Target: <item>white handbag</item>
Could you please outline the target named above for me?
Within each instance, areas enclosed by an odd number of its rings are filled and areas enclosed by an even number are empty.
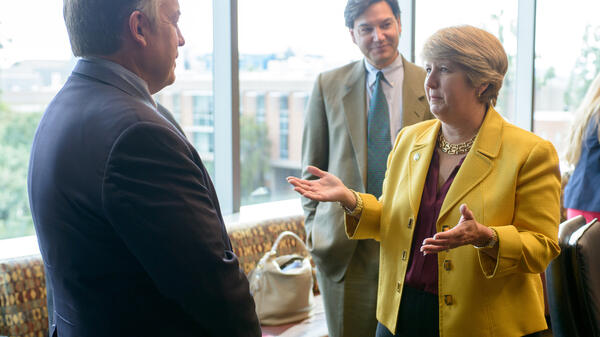
[[[293,236],[307,253],[308,251],[302,240],[294,233],[290,231],[284,231],[277,238],[270,251],[263,256],[256,267],[249,275],[250,291],[253,295],[256,306],[256,312],[262,325],[279,325],[299,321],[309,317],[313,306],[313,282],[312,267],[309,258],[296,254],[277,256],[277,249],[282,239],[287,236]]]

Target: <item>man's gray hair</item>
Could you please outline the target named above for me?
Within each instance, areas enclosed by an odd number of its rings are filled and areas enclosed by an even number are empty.
[[[154,26],[157,16],[159,0],[63,0],[63,14],[72,50],[75,56],[100,56],[113,54],[121,48],[122,42],[122,35],[128,22],[129,17],[133,11],[138,10],[145,14]]]

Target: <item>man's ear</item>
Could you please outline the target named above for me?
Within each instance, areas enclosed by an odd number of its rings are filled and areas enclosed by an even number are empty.
[[[402,25],[400,19],[400,17],[399,17],[395,20],[397,20],[398,28],[399,35],[401,35],[402,31]]]
[[[148,45],[147,37],[149,32],[151,28],[150,23],[147,17],[140,11],[136,11],[138,10],[132,12],[129,18],[128,24],[129,32],[133,40],[138,44],[144,47]]]
[[[354,34],[354,30],[353,28],[349,28],[349,32],[351,36],[351,38],[354,44],[357,44],[356,39]]]

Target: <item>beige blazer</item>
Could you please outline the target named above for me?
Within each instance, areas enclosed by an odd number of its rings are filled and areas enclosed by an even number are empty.
[[[360,191],[365,191],[367,172],[367,118],[366,71],[363,59],[319,75],[309,101],[304,124],[302,156],[302,168],[312,165],[335,174],[350,188]],[[337,281],[344,277],[357,243],[348,239],[345,233],[343,212],[339,205],[332,203],[319,203],[303,198],[308,246],[321,272]],[[421,68],[403,59],[404,76],[403,87],[403,127],[432,118],[425,95],[424,88],[425,71]],[[315,179],[304,170],[302,175],[303,179]]]

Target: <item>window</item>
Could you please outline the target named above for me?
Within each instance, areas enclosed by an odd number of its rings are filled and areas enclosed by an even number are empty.
[[[172,113],[175,119],[180,123],[181,123],[181,95],[178,93],[176,93],[172,95]]]
[[[192,109],[193,119],[193,126],[214,126],[213,109],[212,100],[212,96],[204,95],[195,95],[192,97],[193,101]]]
[[[312,89],[314,81],[320,72],[344,65],[351,61],[361,59],[362,55],[351,39],[345,26],[343,14],[347,0],[308,0],[299,2],[291,0],[238,0],[239,36],[239,68],[241,113],[240,126],[241,206],[270,201],[298,198],[285,179],[286,175],[300,175],[302,129],[305,103]],[[319,24],[307,24],[308,19]]]
[[[516,37],[518,1],[513,0],[498,2],[485,2],[473,0],[446,1],[440,0],[420,0],[416,2],[415,33],[415,53],[418,65],[422,66],[424,62],[421,58],[421,52],[426,39],[439,29],[453,25],[468,24],[484,29],[493,34],[501,41],[508,56],[509,66],[498,100],[496,110],[509,120],[513,120],[515,111],[514,101],[515,97],[514,87],[516,63]]]
[[[556,6],[555,2],[543,1],[537,1],[536,32],[535,86],[534,105],[534,132],[552,142],[560,154],[563,152],[573,115],[591,82],[600,71],[600,23],[597,18],[597,14],[600,10],[600,3],[581,0],[574,0],[567,6]],[[559,26],[555,20],[559,17],[563,19]]]
[[[266,109],[265,102],[265,95],[263,94],[258,94],[256,97],[256,122],[260,124],[264,124],[265,122],[265,113]]]
[[[317,74],[363,57],[350,38],[343,17],[346,0],[308,0],[301,2],[289,0],[238,0],[238,24],[240,97],[240,157],[241,165],[240,198],[243,205],[298,197],[285,182],[285,176],[300,174],[301,145],[304,112]],[[32,136],[42,112],[69,75],[76,60],[72,57],[62,15],[62,1],[56,0],[0,1],[0,239],[34,234],[26,191],[27,164]],[[599,70],[600,31],[593,14],[599,11],[598,5],[585,0],[575,0],[572,6],[557,7],[554,1],[537,1],[537,17],[528,17],[525,24],[536,25],[536,48],[535,79],[524,78],[535,83],[534,131],[553,142],[560,151],[571,116],[592,78]],[[179,50],[175,83],[156,94],[156,99],[172,112],[197,150],[213,178],[215,169],[215,118],[213,88],[213,46],[223,45],[221,40],[213,40],[213,1],[179,0],[182,12],[180,26],[187,44]],[[416,64],[422,64],[419,54],[425,39],[439,28],[457,24],[470,24],[486,29],[500,38],[509,56],[510,66],[500,96],[498,110],[511,121],[515,113],[515,93],[516,23],[519,0],[494,3],[463,0],[451,2],[439,0],[421,0],[415,3],[415,18],[405,19],[412,12],[402,7],[404,31],[401,40],[411,39],[409,25],[414,22]],[[33,20],[45,30],[31,30],[30,22],[17,13],[29,13],[28,8],[36,8],[40,15]],[[567,24],[556,25],[556,17],[567,19]],[[222,18],[229,13],[215,12],[214,16]],[[319,24],[306,24],[306,18]]]
[[[3,239],[34,234],[33,222],[30,214],[26,182],[29,154],[35,130],[45,108],[66,80],[74,64],[62,15],[62,0],[24,0],[22,1],[0,1],[0,240]],[[40,30],[31,28],[32,21],[44,29]],[[29,17],[25,19],[25,13],[29,13]],[[30,8],[36,9],[34,14]]]
[[[155,95],[166,108],[170,110],[199,154],[210,175],[214,180],[214,125],[213,76],[213,40],[212,1],[179,0],[182,15],[179,22],[179,26],[186,42],[184,46],[179,48],[179,55],[176,68],[176,81],[171,85],[166,87]]]
[[[207,155],[214,152],[214,137],[212,137],[212,132],[206,133],[208,132],[193,132],[193,144],[199,154],[203,155]]]
[[[279,126],[280,140],[279,147],[280,159],[288,159],[289,156],[288,151],[289,122],[288,117],[289,112],[288,107],[288,103],[289,97],[286,95],[282,95],[280,98],[279,113]]]
[[[26,181],[29,152],[34,132],[42,113],[69,76],[76,60],[72,55],[62,13],[62,0],[57,0],[0,1],[0,239],[35,234],[29,208]],[[190,138],[194,135],[191,114],[187,115],[186,111],[191,111],[192,104],[183,93],[189,88],[212,93],[212,3],[207,1],[179,0],[182,12],[180,26],[186,39],[186,45],[180,49],[176,73],[178,86],[167,87],[155,96],[157,101],[173,112],[174,116],[183,126]],[[214,147],[211,139],[203,139],[203,150],[211,151]],[[214,172],[214,166],[207,152],[205,163],[210,172]],[[25,18],[23,13],[31,13],[30,8],[36,8],[34,17]],[[31,22],[36,22],[43,30],[31,29]]]
[[[211,176],[214,176],[214,135],[212,129],[209,132],[195,131],[192,132],[192,142],[197,151],[201,157],[205,166],[206,166],[207,170]]]

